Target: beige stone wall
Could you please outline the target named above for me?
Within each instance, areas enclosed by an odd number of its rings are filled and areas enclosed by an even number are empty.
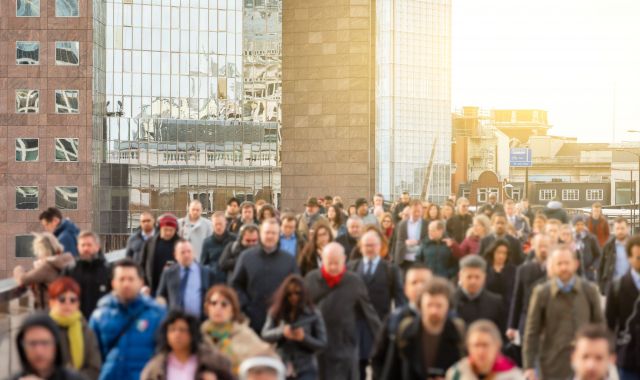
[[[375,135],[375,49],[375,0],[288,0],[283,2],[283,87],[282,164],[282,207],[301,211],[305,199],[310,196],[341,195],[347,204],[361,196],[370,198],[373,192],[375,167],[374,143]]]

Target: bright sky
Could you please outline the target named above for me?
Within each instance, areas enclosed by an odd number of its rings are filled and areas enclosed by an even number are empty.
[[[488,108],[537,108],[549,111],[549,122],[554,126],[549,133],[556,135],[577,136],[580,141],[612,142],[614,87],[616,102],[615,110],[616,141],[640,141],[640,134],[628,134],[625,130],[640,128],[640,0],[452,0],[452,107],[457,108],[466,105],[475,105]]]

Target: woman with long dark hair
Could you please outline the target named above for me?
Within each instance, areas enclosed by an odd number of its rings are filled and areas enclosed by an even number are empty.
[[[512,296],[513,289],[515,285],[516,265],[509,260],[510,254],[510,246],[509,242],[503,239],[498,239],[486,250],[487,268],[486,288],[490,291],[499,294],[503,297],[503,301],[506,308],[505,310],[509,310]]]
[[[302,275],[304,276],[309,272],[320,267],[322,249],[328,244],[334,240],[332,229],[326,222],[317,222],[314,226],[314,232],[310,240],[306,244],[299,255],[298,262],[298,266]]]
[[[329,222],[330,227],[333,233],[334,237],[337,237],[347,233],[345,221],[345,216],[342,210],[342,208],[335,204],[327,207],[327,218]]]
[[[233,380],[230,360],[208,345],[204,343],[200,330],[198,318],[179,310],[172,310],[160,327],[159,337],[158,352],[146,365],[141,375],[141,380],[161,380],[201,379],[205,373],[215,373],[217,380]]]
[[[303,278],[298,275],[290,275],[283,282],[275,294],[273,303],[268,313],[266,322],[261,335],[265,341],[276,344],[278,352],[287,367],[287,379],[308,380],[313,380],[317,378],[317,371],[316,353],[327,346],[327,337],[324,322],[320,313],[313,305],[306,291]]]

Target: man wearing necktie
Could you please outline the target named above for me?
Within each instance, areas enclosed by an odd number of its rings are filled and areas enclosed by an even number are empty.
[[[359,246],[363,255],[361,259],[351,261],[348,266],[350,270],[360,275],[365,283],[372,304],[380,320],[384,320],[390,313],[393,305],[397,307],[405,304],[406,302],[401,281],[401,273],[397,266],[381,258],[380,253],[382,245],[380,236],[374,231],[369,231],[360,238]],[[361,319],[357,321],[360,349],[360,371],[361,379],[366,379],[366,368],[369,362],[374,342],[374,338],[367,327],[366,321]]]
[[[168,268],[162,273],[157,295],[159,301],[166,303],[169,309],[177,309],[182,310],[199,318],[203,318],[202,308],[204,297],[208,288],[214,284],[214,273],[207,267],[201,265],[195,261],[191,243],[185,240],[181,240],[175,245],[174,255],[176,262],[174,265]]]

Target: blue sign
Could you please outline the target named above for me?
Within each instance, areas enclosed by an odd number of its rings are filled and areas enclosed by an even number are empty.
[[[511,148],[510,153],[510,167],[532,167],[532,152],[530,148]]]

